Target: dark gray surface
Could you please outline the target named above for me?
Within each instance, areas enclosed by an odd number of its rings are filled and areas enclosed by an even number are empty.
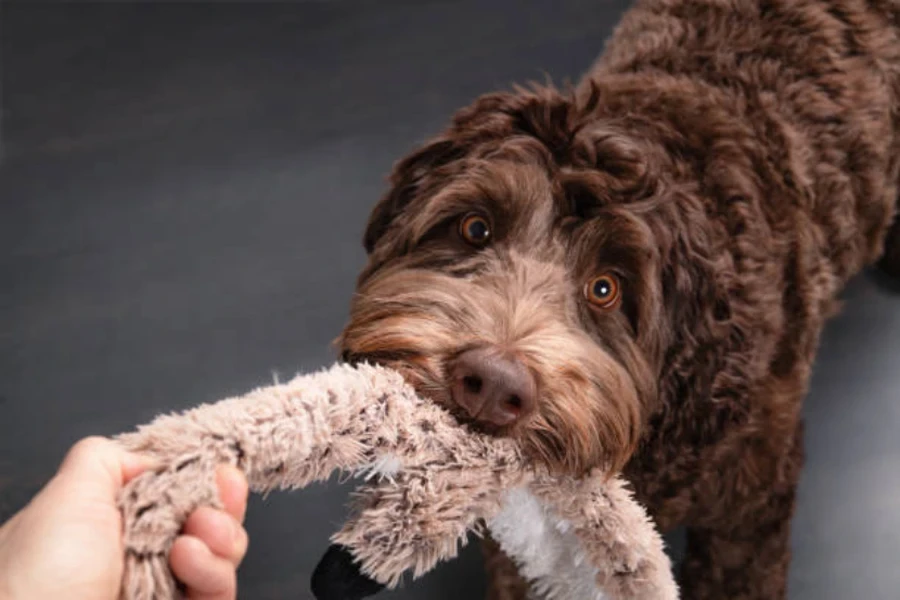
[[[121,432],[157,413],[244,391],[273,377],[325,365],[334,357],[327,346],[340,329],[362,256],[359,240],[368,209],[379,194],[391,162],[441,126],[452,110],[484,92],[528,79],[576,77],[596,56],[624,1],[381,2],[326,2],[224,5],[3,3],[0,7],[2,43],[2,159],[0,176],[0,520],[19,507],[50,474],[67,446],[83,435]],[[807,409],[809,466],[804,476],[796,525],[792,599],[900,598],[900,298],[864,276],[848,290],[848,310],[828,329]],[[347,488],[330,485],[252,500],[248,521],[252,547],[240,574],[242,599],[307,598],[308,575],[342,518]],[[440,599],[478,597],[483,583],[476,550],[390,597]]]

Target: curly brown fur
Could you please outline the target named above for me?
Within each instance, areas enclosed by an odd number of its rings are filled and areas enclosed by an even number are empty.
[[[879,267],[885,272],[900,281],[900,218],[896,218],[891,230],[888,234],[885,244],[885,250],[884,254],[879,262]]]
[[[536,375],[540,392],[535,417],[497,433],[512,435],[552,467],[576,474],[599,464],[622,468],[662,529],[687,524],[689,540],[682,581],[686,598],[783,599],[789,561],[789,527],[802,459],[800,413],[823,324],[837,309],[836,297],[847,279],[880,259],[885,270],[900,272],[900,226],[894,224],[900,156],[900,6],[887,0],[644,0],[626,14],[602,57],[575,89],[563,92],[544,86],[487,95],[457,113],[449,128],[396,165],[389,190],[373,211],[364,240],[369,255],[340,345],[347,359],[371,358],[401,369],[421,392],[451,405],[447,365],[469,346],[490,343],[518,356]],[[581,295],[585,280],[607,270],[621,279],[624,301],[614,312],[591,309]],[[458,219],[472,210],[484,213],[491,221],[494,242],[482,250],[469,247],[456,235]]]

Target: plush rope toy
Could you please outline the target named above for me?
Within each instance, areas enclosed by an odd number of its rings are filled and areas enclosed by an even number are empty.
[[[313,592],[321,600],[352,600],[397,586],[405,572],[419,578],[441,561],[455,557],[470,533],[487,529],[532,584],[533,598],[556,599],[674,600],[678,596],[662,541],[647,516],[620,480],[596,473],[582,479],[555,477],[526,459],[512,440],[494,438],[468,430],[441,408],[417,396],[396,372],[380,367],[340,365],[178,414],[163,416],[117,439],[128,449],[155,457],[161,466],[134,479],[123,491],[119,502],[124,515],[126,559],[121,598],[129,600],[166,600],[180,597],[179,588],[168,568],[167,554],[186,517],[200,504],[218,505],[214,469],[223,462],[235,465],[246,473],[252,492],[297,488],[329,477],[335,470],[363,476],[368,481],[358,491],[355,513],[339,532],[313,575]]]

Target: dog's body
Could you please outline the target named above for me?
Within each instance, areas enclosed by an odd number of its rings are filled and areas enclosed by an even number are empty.
[[[365,237],[369,257],[341,344],[346,358],[384,362],[402,370],[420,390],[481,426],[519,438],[528,450],[553,468],[577,473],[594,468],[623,469],[662,530],[686,524],[689,538],[681,582],[688,599],[772,599],[784,597],[789,557],[789,532],[802,456],[801,408],[823,323],[836,310],[836,296],[849,278],[880,258],[888,271],[900,272],[900,222],[893,225],[900,168],[900,5],[890,0],[645,0],[628,12],[603,56],[571,95],[544,88],[485,96],[459,112],[448,130],[397,165],[388,194],[375,208]],[[520,597],[524,589],[502,557],[490,556],[495,598]]]

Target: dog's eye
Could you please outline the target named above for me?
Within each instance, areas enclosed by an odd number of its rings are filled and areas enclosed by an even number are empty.
[[[619,304],[620,298],[620,288],[618,280],[616,276],[609,273],[605,273],[588,281],[585,287],[585,297],[594,305],[605,310],[614,308]]]
[[[478,214],[469,214],[460,221],[459,232],[460,236],[468,243],[474,246],[483,246],[488,243],[491,237],[491,229],[488,220],[484,217]]]

